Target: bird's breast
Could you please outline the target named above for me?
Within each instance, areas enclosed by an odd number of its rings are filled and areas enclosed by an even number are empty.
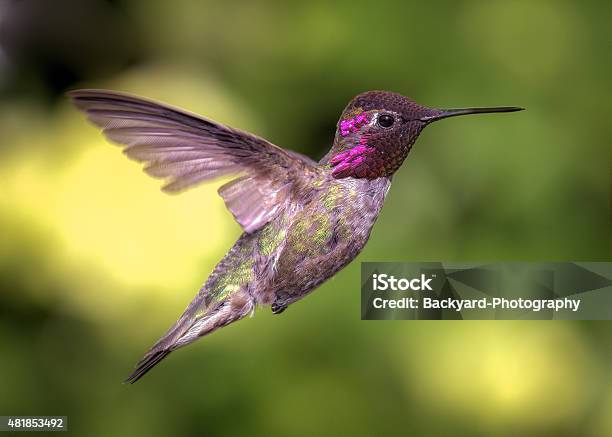
[[[386,177],[379,180],[370,181],[351,179],[333,181],[313,190],[309,199],[288,208],[279,218],[262,229],[258,242],[259,253],[268,260],[266,264],[269,270],[268,283],[265,287],[272,295],[279,293],[289,293],[304,294],[330,277],[356,257],[366,244],[373,225],[381,209],[390,184]],[[269,296],[266,301],[274,298]]]

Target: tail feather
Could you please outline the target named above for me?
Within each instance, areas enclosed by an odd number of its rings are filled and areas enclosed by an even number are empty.
[[[123,382],[132,384],[137,381],[174,350],[187,345],[219,328],[241,319],[252,312],[255,307],[255,303],[246,291],[240,290],[233,293],[217,304],[207,309],[206,313],[199,315],[195,312],[197,308],[193,303],[197,301],[197,297],[177,322],[150,350],[136,366],[136,370]]]
[[[170,354],[171,350],[159,350],[150,355],[146,356],[137,364],[136,369],[124,382],[125,383],[133,384],[137,381],[161,361]]]

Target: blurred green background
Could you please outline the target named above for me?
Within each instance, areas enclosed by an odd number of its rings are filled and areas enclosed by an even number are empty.
[[[366,322],[360,320],[359,261],[432,261],[559,260],[606,261],[611,259],[610,176],[610,51],[612,36],[610,2],[533,1],[309,2],[114,0],[0,1],[0,415],[68,415],[71,434],[87,436],[129,435],[292,436],[321,435],[612,436],[612,324],[607,322]],[[369,244],[357,260],[314,293],[276,317],[266,309],[173,355],[133,387],[120,384],[143,353],[172,324],[240,232],[211,184],[172,198],[159,192],[160,182],[145,176],[68,104],[63,92],[77,87],[99,87],[132,92],[176,105],[268,138],[275,143],[320,158],[331,142],[337,118],[350,97],[368,89],[386,89],[406,94],[423,104],[440,107],[519,105],[529,110],[517,114],[450,119],[427,128],[398,174]]]

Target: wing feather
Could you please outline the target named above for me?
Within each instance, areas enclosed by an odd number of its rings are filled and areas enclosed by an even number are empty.
[[[76,107],[85,112],[93,123],[102,129],[108,139],[123,146],[124,152],[129,158],[145,164],[144,170],[149,175],[166,180],[163,191],[170,193],[177,193],[206,181],[229,175],[237,177],[221,187],[219,193],[236,219],[246,232],[253,232],[275,217],[286,203],[293,201],[305,183],[304,175],[319,171],[316,163],[309,158],[296,152],[286,151],[261,138],[173,107],[126,94],[107,90],[78,90],[68,92]]]

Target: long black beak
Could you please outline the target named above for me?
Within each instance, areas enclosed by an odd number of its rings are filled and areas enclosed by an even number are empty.
[[[482,108],[471,108],[449,109],[445,109],[435,110],[434,114],[425,116],[420,118],[421,121],[428,122],[436,121],[445,118],[464,115],[488,113],[515,112],[524,110],[524,108],[516,107],[486,107]]]

